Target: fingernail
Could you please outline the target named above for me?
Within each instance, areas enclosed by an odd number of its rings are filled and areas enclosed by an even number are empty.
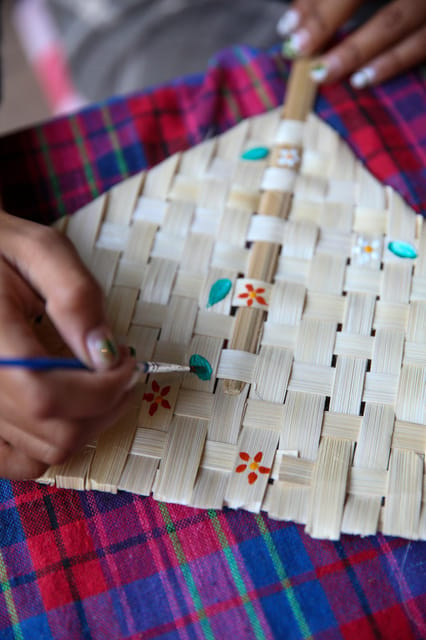
[[[102,329],[97,329],[88,334],[87,339],[87,346],[92,365],[97,369],[108,369],[118,361],[119,357],[119,351],[116,342],[111,333],[108,329],[100,328]]]
[[[290,34],[298,25],[300,21],[300,15],[297,11],[293,9],[289,9],[282,15],[277,24],[277,30],[278,34],[282,36],[286,36]]]
[[[289,58],[293,58],[301,54],[308,43],[310,38],[309,32],[305,29],[301,29],[288,37],[283,44],[282,51],[283,55]]]
[[[328,73],[328,67],[323,63],[321,62],[314,65],[310,70],[310,75],[311,79],[317,83],[321,83],[325,81],[327,77]]]
[[[371,84],[375,77],[375,72],[374,68],[370,67],[366,67],[353,74],[350,78],[350,83],[353,87],[357,89],[361,89]]]

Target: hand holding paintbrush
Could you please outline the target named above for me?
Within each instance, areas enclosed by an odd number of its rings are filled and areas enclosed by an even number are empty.
[[[37,477],[50,465],[61,462],[114,423],[126,408],[131,384],[135,382],[135,361],[126,349],[118,349],[105,318],[103,297],[99,287],[83,265],[69,241],[50,228],[21,220],[0,212],[0,354],[6,359],[21,359],[21,366],[0,366],[0,477],[19,479]],[[41,373],[22,365],[31,357],[48,357],[36,334],[33,319],[45,311],[69,348],[84,366],[97,372],[51,367]]]

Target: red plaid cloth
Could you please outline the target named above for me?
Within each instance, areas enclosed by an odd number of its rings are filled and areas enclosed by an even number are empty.
[[[160,638],[164,640],[214,638],[240,640],[261,639],[370,640],[384,638],[403,640],[426,639],[425,602],[425,544],[376,535],[365,539],[343,535],[341,542],[314,541],[305,535],[302,527],[239,511],[196,510],[123,493],[117,495],[58,490],[34,484],[0,481],[0,639],[104,640]],[[162,88],[109,101],[76,114],[0,139],[0,169],[5,207],[15,214],[47,222],[64,213],[70,213],[123,178],[231,126],[239,120],[281,104],[288,70],[279,56],[238,47],[218,55],[205,76],[182,80]],[[426,99],[425,84],[420,73],[412,73],[374,90],[355,92],[346,84],[321,89],[315,110],[347,139],[356,153],[379,179],[397,188],[416,210],[425,212]]]
[[[236,47],[219,54],[213,59],[205,76],[185,78],[167,86],[128,96],[116,98],[84,110],[71,117],[62,117],[37,127],[7,136],[0,140],[0,175],[5,209],[17,215],[48,222],[66,213],[71,213],[125,177],[159,162],[172,153],[185,149],[227,129],[242,119],[265,111],[282,104],[289,67],[277,53],[263,53],[244,47]],[[415,210],[426,213],[426,111],[425,82],[420,71],[396,79],[376,89],[354,91],[347,83],[321,88],[314,110],[342,135],[375,176],[398,190]]]

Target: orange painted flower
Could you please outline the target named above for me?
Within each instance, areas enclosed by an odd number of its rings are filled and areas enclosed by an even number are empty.
[[[265,289],[261,287],[254,289],[252,284],[249,283],[244,285],[247,291],[238,295],[238,298],[247,299],[247,306],[252,306],[254,300],[259,304],[267,306],[267,303],[264,297],[258,294],[264,293]]]
[[[243,460],[245,464],[239,464],[236,469],[236,473],[242,473],[247,470],[249,471],[248,476],[248,480],[249,484],[253,484],[257,480],[258,474],[270,474],[271,469],[260,465],[261,460],[262,462],[263,453],[259,452],[251,459],[249,454],[245,452],[240,452],[239,457]]]
[[[149,392],[144,394],[143,399],[144,400],[150,403],[149,411],[149,415],[152,416],[154,415],[160,406],[166,409],[171,409],[171,405],[165,398],[170,391],[171,387],[167,386],[161,388],[157,381],[153,379],[151,386],[153,393]]]

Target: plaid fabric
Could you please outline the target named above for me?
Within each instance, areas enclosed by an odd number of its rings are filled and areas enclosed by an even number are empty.
[[[0,482],[0,639],[104,640],[160,638],[166,640],[213,638],[224,640],[277,639],[354,640],[418,640],[426,638],[425,544],[378,536],[363,538],[344,536],[339,543],[310,540],[299,526],[240,511],[207,511],[156,503],[151,499],[123,493],[118,495],[58,490],[31,483]],[[206,76],[178,81],[170,86],[118,99],[0,140],[5,207],[16,214],[47,222],[64,213],[73,211],[121,179],[230,126],[242,118],[281,104],[288,69],[277,56],[238,47],[215,58]],[[345,84],[320,90],[316,111],[344,135],[357,153],[380,179],[396,187],[418,211],[426,212],[425,167],[425,84],[420,75],[413,73],[374,90],[355,93]]]
[[[257,114],[282,104],[288,67],[276,50],[266,53],[244,47],[236,47],[219,54],[212,60],[206,75],[181,79],[170,85],[133,95],[111,99],[103,104],[90,107],[73,116],[59,118],[40,126],[4,137],[0,142],[0,178],[2,185],[4,208],[17,215],[49,223],[64,213],[71,213],[125,177],[155,164],[174,152],[185,149],[227,129],[243,118]],[[419,70],[396,79],[378,88],[357,92],[345,83],[321,89],[315,108],[317,113],[339,131],[375,176],[396,188],[416,211],[426,212],[426,82]]]

